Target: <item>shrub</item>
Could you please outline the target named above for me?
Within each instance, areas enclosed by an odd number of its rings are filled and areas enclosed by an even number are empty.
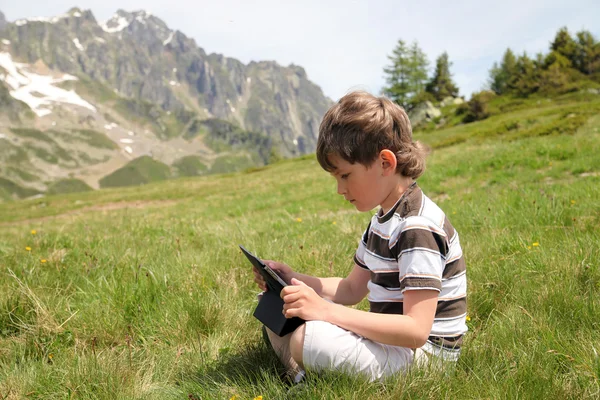
[[[82,180],[71,178],[56,181],[49,185],[46,194],[59,194],[70,193],[92,191],[93,189]]]
[[[171,172],[169,166],[165,164],[155,160],[148,156],[143,156],[133,160],[121,168],[102,178],[99,182],[101,187],[115,187],[139,185],[167,179],[171,177]]]
[[[488,102],[496,96],[494,92],[490,91],[483,91],[473,95],[467,104],[467,110],[464,110],[464,108],[459,107],[461,113],[464,113],[463,122],[467,123],[480,120],[486,119],[490,114],[488,110]]]

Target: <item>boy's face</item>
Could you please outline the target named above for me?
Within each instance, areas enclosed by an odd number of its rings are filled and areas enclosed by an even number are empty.
[[[350,163],[336,154],[329,155],[329,161],[337,168],[330,173],[337,180],[337,192],[356,207],[357,210],[362,212],[371,210],[382,204],[389,194],[389,184],[384,173],[384,169],[378,159],[371,165],[367,167],[359,163]]]

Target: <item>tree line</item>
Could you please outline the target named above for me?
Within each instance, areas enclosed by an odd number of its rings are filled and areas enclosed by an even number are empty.
[[[549,53],[545,55],[539,52],[533,59],[527,53],[517,56],[509,47],[505,52],[501,61],[493,63],[486,88],[498,95],[506,94],[518,97],[526,97],[537,93],[545,95],[559,94],[578,89],[587,84],[600,84],[600,44],[588,30],[581,30],[573,37],[565,26],[559,30],[550,45]],[[428,77],[429,60],[416,41],[409,45],[403,40],[399,40],[396,46],[388,57],[390,64],[384,68],[386,85],[381,92],[408,110],[425,101],[440,101],[449,96],[457,97],[459,92],[450,72],[451,63],[447,52],[442,53],[436,60],[433,75]]]
[[[430,78],[428,74],[429,60],[416,41],[408,46],[404,40],[399,40],[396,46],[388,57],[390,65],[384,68],[387,86],[382,89],[383,93],[391,99],[408,110],[412,109],[418,104],[424,101],[440,101],[449,96],[458,97],[458,88],[452,79],[450,71],[451,64],[447,51],[440,55],[436,60],[434,73]]]
[[[547,94],[560,94],[577,88],[586,81],[600,83],[600,45],[589,31],[583,30],[576,33],[575,37],[571,36],[567,28],[563,27],[557,33],[550,45],[549,53],[545,55],[539,52],[533,59],[525,53],[517,57],[510,48],[506,50],[500,63],[495,63],[490,71],[489,88],[497,94],[509,94],[521,97],[526,97],[534,93]]]

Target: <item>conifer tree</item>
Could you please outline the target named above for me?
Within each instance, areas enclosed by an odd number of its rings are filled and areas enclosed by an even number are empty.
[[[436,100],[440,101],[449,96],[456,97],[459,91],[458,88],[452,80],[452,77],[450,71],[450,67],[452,64],[449,60],[447,52],[445,52],[437,58],[436,65],[433,77],[428,83],[426,87],[426,91],[434,96]]]
[[[415,40],[410,48],[409,53],[410,78],[412,93],[413,97],[425,90],[428,78],[428,73],[429,61],[426,55],[418,45]]]
[[[427,73],[428,61],[425,53],[421,50],[415,41],[409,48],[403,40],[399,40],[391,55],[387,56],[391,64],[384,68],[387,86],[382,89],[383,93],[400,105],[407,109],[411,107],[411,100],[424,89],[427,78]]]
[[[536,66],[535,62],[525,53],[517,59],[515,70],[515,79],[510,84],[510,88],[518,95],[526,97],[530,94],[534,93],[539,89],[540,79],[540,70]]]
[[[571,36],[566,27],[562,27],[557,33],[554,40],[551,44],[551,50],[556,52],[567,58],[575,67],[577,50],[577,45]]]
[[[505,52],[501,63],[499,66],[495,62],[490,72],[490,89],[499,94],[505,93],[513,87],[514,82],[517,78],[516,69],[517,60],[514,54],[509,47]]]
[[[392,63],[383,69],[386,76],[386,80],[387,86],[383,88],[383,92],[391,99],[397,103],[403,106],[408,103],[410,95],[409,73],[410,67],[408,61],[408,49],[405,42],[403,40],[399,40],[391,55],[388,55],[388,60]]]
[[[596,42],[592,34],[588,31],[583,30],[577,33],[577,39],[574,60],[575,60],[574,65],[578,70],[585,74],[589,75],[594,73],[600,71],[600,43]]]

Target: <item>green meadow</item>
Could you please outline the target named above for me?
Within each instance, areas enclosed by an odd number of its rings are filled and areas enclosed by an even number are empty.
[[[302,272],[326,276],[343,276],[351,270],[353,252],[371,214],[357,212],[337,194],[333,178],[321,169],[312,155],[234,174],[179,179],[140,186],[68,194],[0,204],[0,399],[112,398],[129,399],[328,399],[586,399],[600,396],[600,96],[569,96],[553,100],[533,99],[497,105],[507,108],[483,121],[414,135],[432,148],[426,174],[418,181],[423,190],[444,209],[458,231],[468,265],[468,332],[460,362],[435,374],[415,369],[381,383],[336,374],[310,375],[303,386],[290,389],[280,378],[282,367],[261,339],[259,323],[252,317],[257,291],[249,264],[237,248],[240,243],[263,258],[281,260]],[[368,309],[365,301],[356,307]]]

